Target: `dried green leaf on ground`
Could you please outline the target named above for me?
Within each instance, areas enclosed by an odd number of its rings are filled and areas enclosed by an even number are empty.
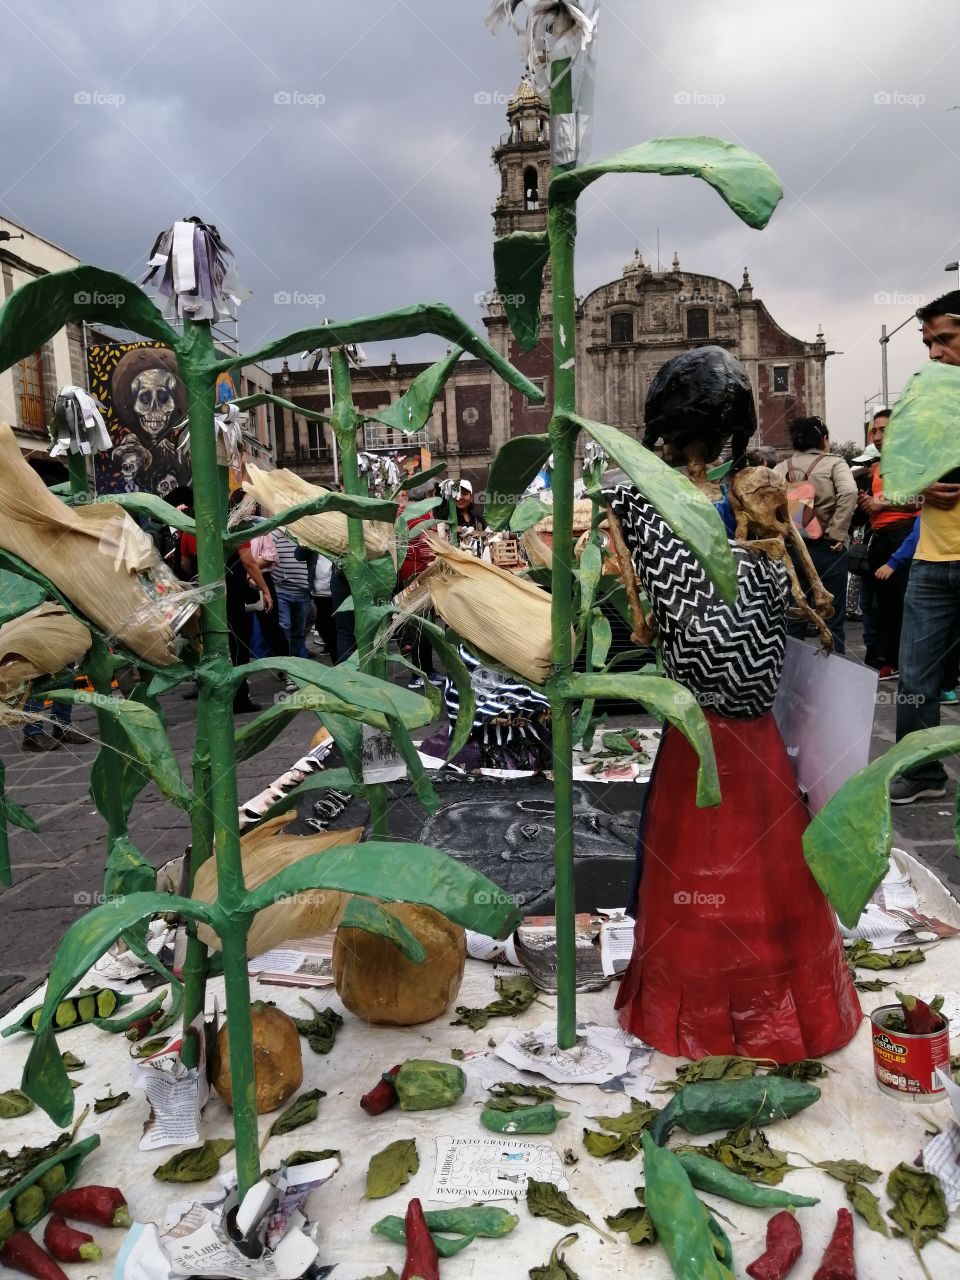
[[[640,1246],[656,1242],[657,1233],[645,1204],[641,1203],[634,1207],[628,1207],[616,1215],[605,1217],[605,1222],[613,1231],[626,1234],[631,1244]]]
[[[830,1069],[817,1059],[801,1059],[789,1064],[779,1065],[770,1074],[793,1080],[807,1081],[824,1077],[830,1073]]]
[[[19,1089],[13,1088],[0,1093],[0,1119],[7,1119],[18,1118],[33,1110],[34,1104],[30,1098]]]
[[[678,1068],[676,1072],[676,1082],[661,1081],[661,1088],[666,1091],[676,1092],[688,1083],[703,1081],[718,1081],[748,1078],[756,1075],[762,1064],[758,1060],[731,1055],[712,1055]]]
[[[505,1016],[516,1017],[524,1013],[537,998],[537,989],[530,978],[524,974],[520,976],[501,977],[495,978],[495,986],[500,998],[481,1008],[472,1008],[465,1006],[457,1006],[456,1011],[459,1016],[451,1025],[466,1025],[476,1032],[486,1027],[489,1018]]]
[[[547,1266],[540,1266],[529,1269],[528,1274],[531,1280],[579,1280],[578,1276],[567,1263],[563,1255],[565,1250],[578,1241],[579,1237],[576,1233],[571,1233],[559,1240],[552,1252]]]
[[[886,1185],[886,1193],[893,1202],[893,1208],[888,1211],[888,1215],[896,1225],[893,1234],[906,1237],[911,1243],[917,1258],[926,1274],[930,1275],[920,1255],[921,1249],[932,1240],[938,1239],[948,1222],[948,1212],[941,1184],[937,1177],[902,1162],[889,1174]]]
[[[786,1153],[770,1146],[765,1134],[761,1129],[751,1132],[751,1123],[747,1122],[738,1129],[732,1130],[723,1138],[717,1140],[705,1147],[687,1145],[676,1148],[678,1153],[686,1151],[717,1160],[731,1170],[748,1178],[752,1181],[768,1185],[778,1185],[789,1170],[799,1167],[787,1162]]]
[[[878,1197],[860,1182],[856,1181],[847,1184],[845,1191],[853,1209],[867,1224],[871,1229],[885,1236],[889,1236],[889,1231],[887,1225],[880,1212],[880,1203]]]
[[[318,1009],[301,996],[301,1000],[312,1012],[312,1018],[293,1018],[294,1023],[300,1035],[304,1037],[313,1051],[319,1054],[326,1054],[330,1052],[334,1044],[337,1033],[343,1022],[342,1016],[332,1009]]]
[[[93,1107],[95,1114],[100,1114],[114,1109],[130,1098],[129,1092],[123,1092],[117,1095],[113,1095],[111,1091],[107,1096],[94,1102]]]
[[[366,1183],[366,1195],[368,1199],[385,1198],[400,1189],[419,1169],[419,1160],[415,1139],[401,1139],[392,1143],[371,1158],[368,1167]]]
[[[874,1169],[867,1165],[855,1160],[842,1160],[836,1161],[827,1160],[814,1163],[815,1167],[827,1172],[830,1176],[848,1185],[856,1183],[875,1183],[881,1176],[881,1171]]]
[[[530,1084],[519,1082],[499,1082],[487,1088],[493,1097],[484,1101],[484,1109],[510,1112],[528,1105],[530,1101],[545,1102],[556,1100],[564,1101],[551,1086]]]
[[[589,1153],[598,1158],[608,1158],[614,1160],[629,1160],[634,1158],[641,1149],[642,1133],[659,1113],[659,1109],[630,1097],[630,1111],[613,1116],[592,1116],[588,1118],[608,1132],[602,1133],[587,1129],[583,1131],[584,1144]]]
[[[322,1089],[316,1088],[300,1095],[270,1126],[260,1147],[261,1151],[271,1137],[283,1135],[317,1119],[319,1101],[327,1095]]]
[[[61,1058],[65,1070],[69,1072],[83,1069],[86,1065],[84,1060],[82,1060],[69,1051],[67,1051],[61,1054]]]
[[[233,1150],[235,1144],[233,1139],[213,1139],[205,1142],[199,1147],[183,1151],[172,1157],[154,1171],[154,1178],[161,1181],[176,1183],[190,1183],[206,1181],[217,1174],[222,1156]]]
[[[588,1216],[574,1205],[565,1192],[559,1190],[555,1184],[530,1178],[527,1185],[526,1196],[527,1209],[533,1217],[545,1217],[561,1226],[586,1225],[605,1238],[610,1238],[594,1224]]]

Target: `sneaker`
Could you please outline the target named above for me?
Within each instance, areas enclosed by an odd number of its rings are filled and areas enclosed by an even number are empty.
[[[82,732],[72,727],[63,727],[59,725],[55,725],[52,729],[52,736],[59,742],[63,744],[74,745],[81,745],[89,743],[91,740],[89,736]]]
[[[934,783],[919,779],[912,779],[905,776],[894,778],[890,786],[890,800],[892,804],[902,805],[911,803],[924,798],[941,798],[946,795],[945,782]]]
[[[940,700],[940,704],[956,704],[960,703],[960,695],[955,689],[941,691]]]
[[[45,734],[45,733],[23,736],[21,743],[21,750],[30,752],[43,753],[58,749],[61,744],[58,740]]]
[[[899,669],[894,667],[889,664],[884,664],[878,668],[878,680],[882,681],[898,679],[899,675]]]
[[[407,682],[407,688],[414,691],[424,690],[424,680],[419,676],[414,676]]]

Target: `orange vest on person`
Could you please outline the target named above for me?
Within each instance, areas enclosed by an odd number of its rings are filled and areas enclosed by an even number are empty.
[[[870,516],[870,523],[871,529],[876,530],[905,522],[912,522],[915,518],[916,512],[886,509]],[[880,462],[876,461],[873,465],[871,472],[871,493],[874,498],[881,498],[883,494],[883,487],[880,472]]]

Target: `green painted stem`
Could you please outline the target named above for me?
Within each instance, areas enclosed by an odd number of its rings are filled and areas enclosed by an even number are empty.
[[[576,1043],[576,998],[575,915],[572,763],[573,759],[572,706],[560,693],[560,684],[572,671],[571,653],[574,459],[577,435],[559,416],[576,410],[576,302],[574,290],[574,253],[576,233],[576,206],[574,200],[553,205],[547,213],[553,285],[554,412],[549,429],[554,459],[553,479],[552,642],[552,676],[549,684],[552,718],[552,754],[555,813],[555,903],[558,977],[557,1020],[558,1046],[571,1049]],[[573,110],[570,60],[552,64],[551,116],[567,114]],[[553,166],[553,177],[570,166]]]
[[[459,546],[456,498],[454,494],[448,500],[448,515],[447,520],[449,531],[449,539],[452,546]]]
[[[194,794],[191,816],[192,833],[190,857],[190,868],[187,894],[191,897],[197,872],[213,853],[213,817],[211,805],[211,776],[206,729],[198,717],[195,751],[193,765]],[[209,967],[207,946],[196,937],[196,922],[187,921],[188,940],[183,968],[184,997],[183,1008],[183,1026],[188,1028],[205,1009],[206,981]],[[185,1036],[182,1043],[181,1058],[186,1067],[191,1068],[199,1064],[199,1043],[194,1036]]]
[[[222,584],[202,605],[203,657],[198,669],[198,725],[207,738],[210,762],[209,809],[217,866],[218,892],[217,907],[230,923],[221,933],[225,980],[238,1186],[241,1197],[259,1180],[259,1148],[246,943],[249,919],[243,915],[244,883],[240,848],[233,710],[233,690],[225,590]],[[187,391],[200,586],[223,583],[225,567],[221,492],[212,416],[215,399],[215,353],[209,325],[184,321],[180,367]],[[196,1001],[199,986],[193,982],[190,999]],[[195,796],[194,808],[204,800]]]
[[[385,657],[374,652],[378,621],[369,608],[375,601],[371,600],[368,582],[367,560],[362,519],[348,516],[348,553],[343,567],[350,586],[354,609],[354,624],[360,671],[387,679]],[[331,420],[340,452],[341,474],[345,493],[356,496],[366,496],[367,490],[359,474],[357,436],[362,421],[353,404],[349,360],[342,348],[334,348],[330,353],[334,392]],[[366,788],[371,820],[371,829],[374,840],[389,838],[386,788],[381,784],[372,784]]]
[[[75,496],[90,496],[89,482],[86,459],[84,454],[68,453],[66,458],[71,495]]]

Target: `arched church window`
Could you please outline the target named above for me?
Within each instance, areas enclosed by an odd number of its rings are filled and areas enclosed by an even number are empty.
[[[709,335],[709,320],[707,308],[694,307],[687,310],[686,319],[687,339],[692,340],[707,339]]]
[[[611,344],[628,344],[633,342],[634,338],[633,316],[632,312],[614,312],[611,316]]]

